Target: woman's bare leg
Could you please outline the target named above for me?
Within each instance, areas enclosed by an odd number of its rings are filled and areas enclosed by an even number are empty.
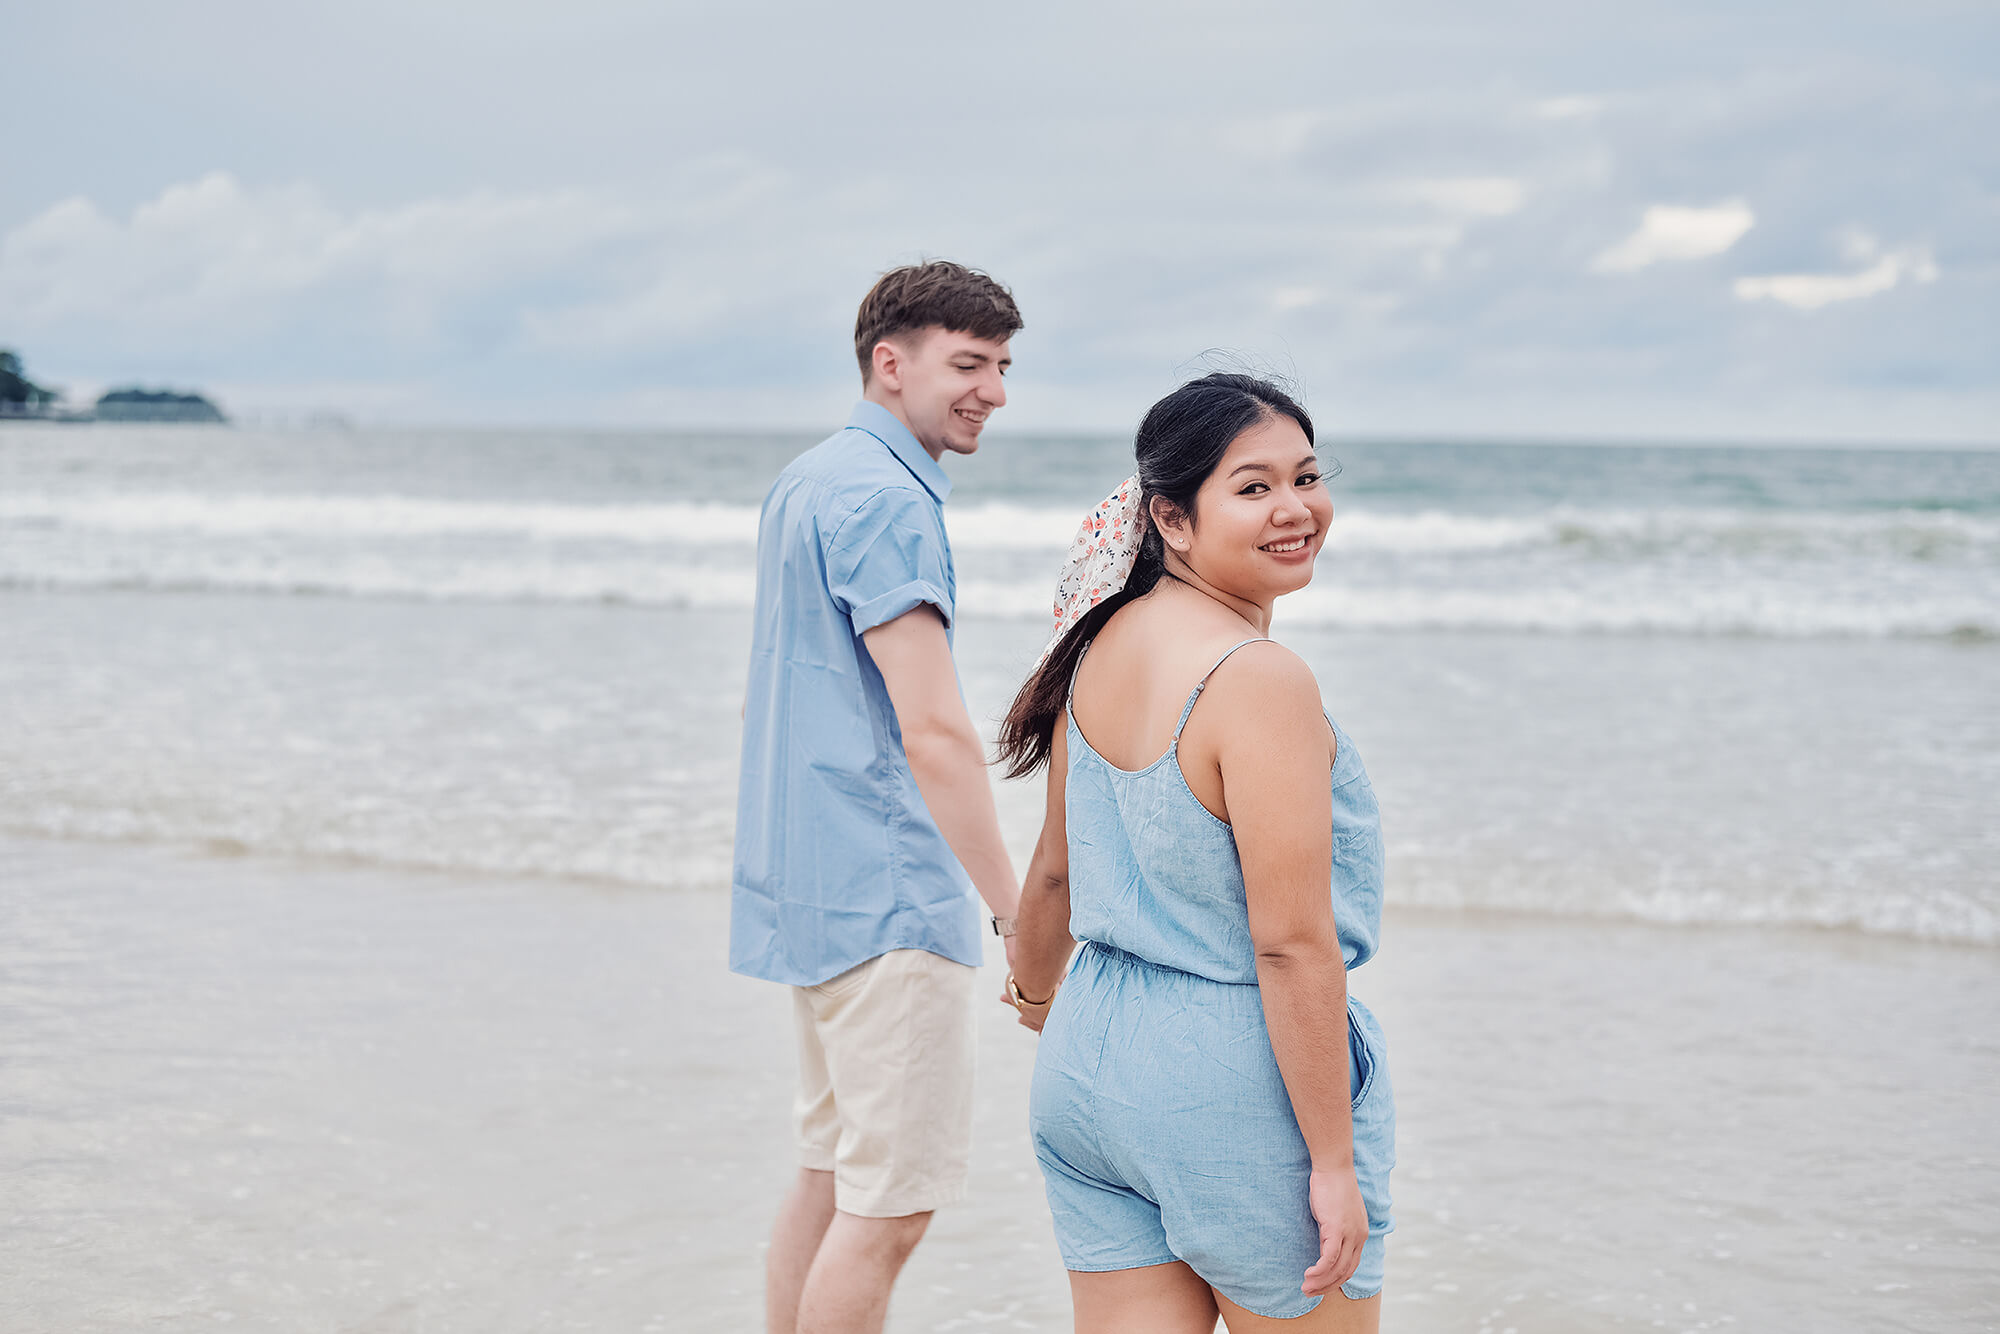
[[[1348,1300],[1336,1290],[1325,1297],[1313,1311],[1304,1316],[1291,1319],[1274,1319],[1249,1312],[1215,1291],[1212,1295],[1230,1334],[1376,1334],[1379,1329],[1381,1294],[1360,1300]]]
[[[1213,1334],[1219,1312],[1210,1288],[1185,1263],[1173,1262],[1149,1267],[1096,1273],[1070,1272],[1076,1334]]]

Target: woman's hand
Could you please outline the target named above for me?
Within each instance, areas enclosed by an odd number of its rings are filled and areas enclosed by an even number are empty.
[[[1000,998],[1003,1003],[1016,1010],[1018,1023],[1036,1033],[1042,1031],[1054,999],[1053,991],[1047,999],[1038,1003],[1032,1001],[1022,994],[1010,972]]]
[[[1359,1265],[1362,1248],[1369,1235],[1369,1220],[1353,1168],[1331,1171],[1312,1171],[1309,1180],[1309,1208],[1319,1226],[1321,1247],[1320,1259],[1304,1273],[1301,1291],[1314,1297],[1329,1294],[1352,1277]]]

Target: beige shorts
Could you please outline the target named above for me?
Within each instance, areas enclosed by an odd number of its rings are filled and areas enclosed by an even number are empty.
[[[816,986],[793,988],[800,1060],[794,1113],[803,1168],[834,1172],[836,1209],[863,1217],[896,1217],[926,1212],[964,1198],[970,1153],[975,1041],[973,1002],[977,969],[923,950],[905,949],[881,955]]]

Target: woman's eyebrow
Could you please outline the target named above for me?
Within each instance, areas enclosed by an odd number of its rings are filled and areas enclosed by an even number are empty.
[[[1246,471],[1272,472],[1271,465],[1261,462],[1250,462],[1237,466],[1228,476],[1232,478],[1239,473]],[[1302,468],[1316,462],[1316,453],[1309,452],[1294,466]]]

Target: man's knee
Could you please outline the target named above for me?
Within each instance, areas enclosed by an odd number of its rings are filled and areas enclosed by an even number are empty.
[[[933,1216],[931,1211],[887,1218],[870,1218],[843,1213],[838,1216],[857,1249],[882,1261],[899,1265],[909,1256],[926,1231]]]

